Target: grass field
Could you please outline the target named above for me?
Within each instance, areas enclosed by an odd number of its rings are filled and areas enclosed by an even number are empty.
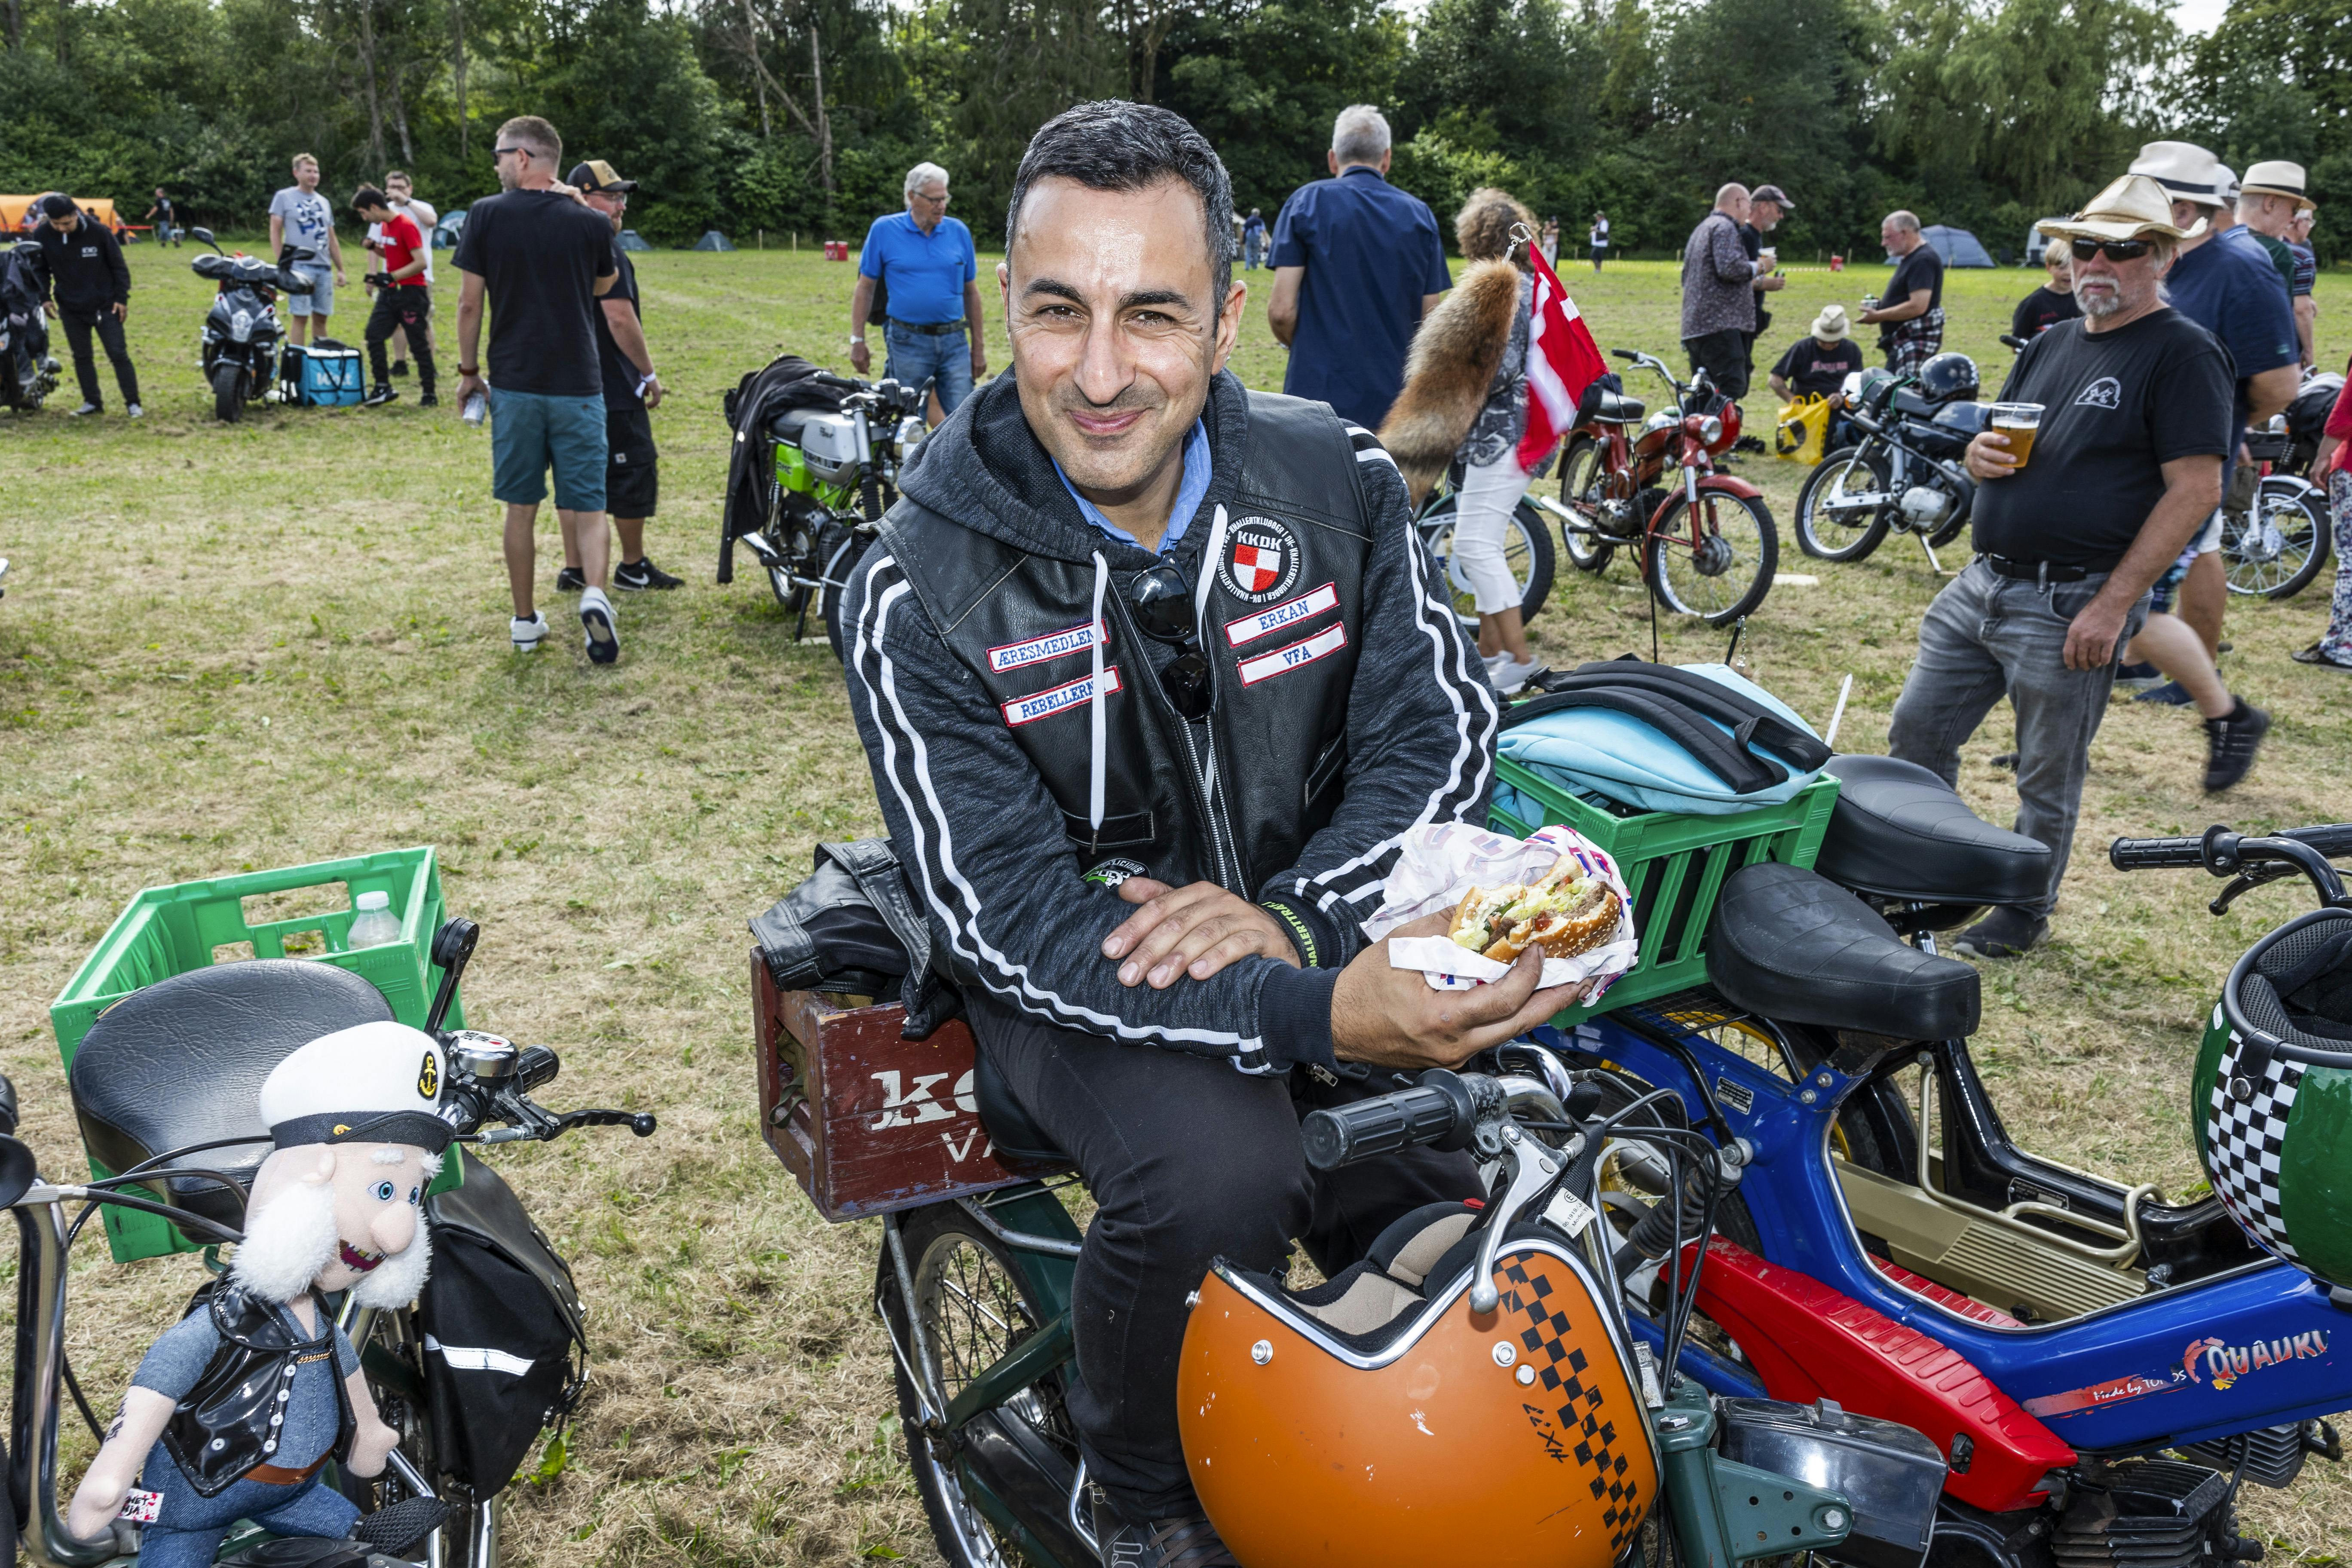
[[[867,1309],[876,1231],[824,1226],[763,1148],[755,1127],[743,921],[804,875],[814,842],[879,829],[838,670],[821,637],[801,646],[761,583],[710,581],[728,440],[720,393],[783,348],[842,367],[850,268],[781,252],[640,256],[648,334],[671,396],[655,416],[665,475],[651,553],[690,583],[670,595],[622,597],[623,664],[592,670],[564,602],[547,598],[558,637],[532,658],[510,654],[486,435],[407,400],[385,410],[270,410],[221,428],[193,363],[207,292],[178,253],[135,247],[131,330],[150,417],[75,421],[70,376],[44,416],[0,421],[0,552],[15,563],[0,609],[0,1063],[24,1097],[25,1134],[54,1176],[80,1160],[46,1008],[131,893],[145,886],[424,842],[439,847],[450,907],[485,928],[466,998],[472,1022],[565,1053],[552,1104],[623,1104],[660,1113],[656,1138],[591,1132],[498,1159],[582,1278],[598,1365],[562,1473],[520,1487],[508,1520],[518,1559],[551,1565],[934,1560],[893,1426],[888,1350]],[[2228,676],[2278,720],[2255,774],[2221,802],[2200,794],[2201,733],[2189,710],[2117,705],[2095,750],[2081,841],[2049,946],[1987,974],[1979,1055],[2012,1130],[2056,1158],[2178,1190],[2196,1178],[2185,1107],[2199,1022],[2237,952],[2308,900],[2287,884],[2210,920],[2201,876],[2117,876],[2096,850],[2112,835],[2278,826],[2351,817],[2352,685],[2288,661],[2325,619],[2325,584],[2285,605],[2232,603]],[[1879,748],[1934,580],[1916,546],[1899,539],[1857,567],[1805,562],[1785,531],[1799,471],[1750,458],[1784,526],[1782,570],[1819,579],[1773,592],[1744,647],[1756,678],[1820,724],[1844,674],[1856,678],[1842,742]],[[72,1355],[102,1405],[199,1276],[192,1258],[117,1267],[87,1245],[75,1268]],[[1596,581],[1567,571],[1535,632],[1554,663],[1648,647],[1647,604],[1624,561]],[[1602,343],[1673,353],[1677,304],[1672,267],[1628,263],[1565,275]],[[2252,1491],[2244,1507],[2279,1562],[2333,1559],[2352,1548],[2352,1489],[2319,1463],[2292,1494]],[[1995,341],[2035,273],[1952,274],[1948,345],[1974,354],[1994,389],[2011,357]],[[1882,288],[1885,268],[1797,271],[1759,359],[1776,355],[1823,303]],[[1969,747],[1962,788],[1983,815],[2006,821],[2014,798],[1989,759],[2011,742],[1998,720]],[[1253,299],[1236,369],[1255,385],[1279,385],[1283,360]],[[2322,363],[2343,358],[2352,278],[2323,278]],[[1668,658],[1720,656],[1721,637],[1666,627]],[[454,268],[438,288],[445,365],[454,363]],[[360,340],[356,286],[336,326]],[[541,580],[558,565],[549,521]]]

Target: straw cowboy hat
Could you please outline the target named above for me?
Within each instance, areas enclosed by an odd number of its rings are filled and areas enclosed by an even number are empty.
[[[1852,328],[1843,305],[1832,303],[1826,306],[1811,323],[1811,335],[1819,342],[1832,342],[1846,339]]]
[[[2162,141],[2145,143],[2127,171],[2133,175],[2146,175],[2157,181],[2170,195],[2170,198],[2216,207],[2226,205],[2228,174],[2211,152],[2187,142]]]
[[[2299,210],[2311,210],[2315,204],[2307,196],[2305,171],[2302,165],[2289,161],[2266,161],[2250,166],[2240,187],[2242,194],[2277,195],[2292,199]]]
[[[2086,204],[2083,210],[2070,218],[2044,220],[2036,226],[2042,233],[2054,237],[2126,240],[2154,236],[2178,240],[2196,237],[2205,232],[2209,223],[2201,216],[2192,227],[2184,230],[2171,222],[2174,194],[2154,177],[2134,173],[2118,178]],[[2184,195],[2178,199],[2195,200]]]

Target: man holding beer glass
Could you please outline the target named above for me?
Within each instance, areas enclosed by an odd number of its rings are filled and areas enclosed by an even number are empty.
[[[2015,710],[2019,745],[2017,830],[2052,847],[2050,889],[2033,904],[1995,909],[1955,942],[1957,950],[1979,958],[2015,957],[2042,940],[2067,862],[2091,744],[2105,710],[2119,650],[2146,619],[2149,590],[2220,501],[2221,460],[2233,443],[2231,363],[2213,337],[2165,305],[2159,288],[2181,239],[2202,230],[2176,228],[2167,191],[2147,176],[2126,176],[2104,190],[2074,219],[2044,225],[2045,232],[2070,244],[2082,320],[2059,323],[2029,343],[2013,367],[1988,429],[1970,443],[1965,464],[1981,485],[1972,514],[1976,560],[1937,595],[1922,623],[1918,654],[1891,721],[1891,752],[1957,782],[1960,746],[2005,693]]]

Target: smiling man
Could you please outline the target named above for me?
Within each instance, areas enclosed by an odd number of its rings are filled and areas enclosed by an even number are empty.
[[[1391,1219],[1423,1203],[1477,1194],[1467,1158],[1423,1150],[1331,1176],[1309,1176],[1297,1139],[1301,1113],[1388,1087],[1386,1068],[1454,1063],[1565,1005],[1527,963],[1476,993],[1436,993],[1362,936],[1402,834],[1420,822],[1484,820],[1497,717],[1495,700],[1411,528],[1403,482],[1373,437],[1318,404],[1246,391],[1226,369],[1247,290],[1231,277],[1229,179],[1206,141],[1165,110],[1107,101],[1071,109],[1036,133],[1015,177],[1001,284],[1013,363],[922,444],[848,596],[850,693],[887,822],[986,1057],[1033,1120],[1077,1164],[1100,1205],[1076,1272],[1074,1318],[1082,1382],[1069,1400],[1091,1471],[1110,1498],[1106,1561],[1201,1568],[1230,1563],[1187,1482],[1173,1397],[1186,1299],[1215,1255],[1270,1269],[1300,1240],[1328,1272],[1359,1258]]]

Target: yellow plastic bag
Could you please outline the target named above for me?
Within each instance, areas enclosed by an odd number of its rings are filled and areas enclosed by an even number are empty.
[[[1811,467],[1821,462],[1832,414],[1829,398],[1814,393],[1781,407],[1776,424],[1775,456]]]

